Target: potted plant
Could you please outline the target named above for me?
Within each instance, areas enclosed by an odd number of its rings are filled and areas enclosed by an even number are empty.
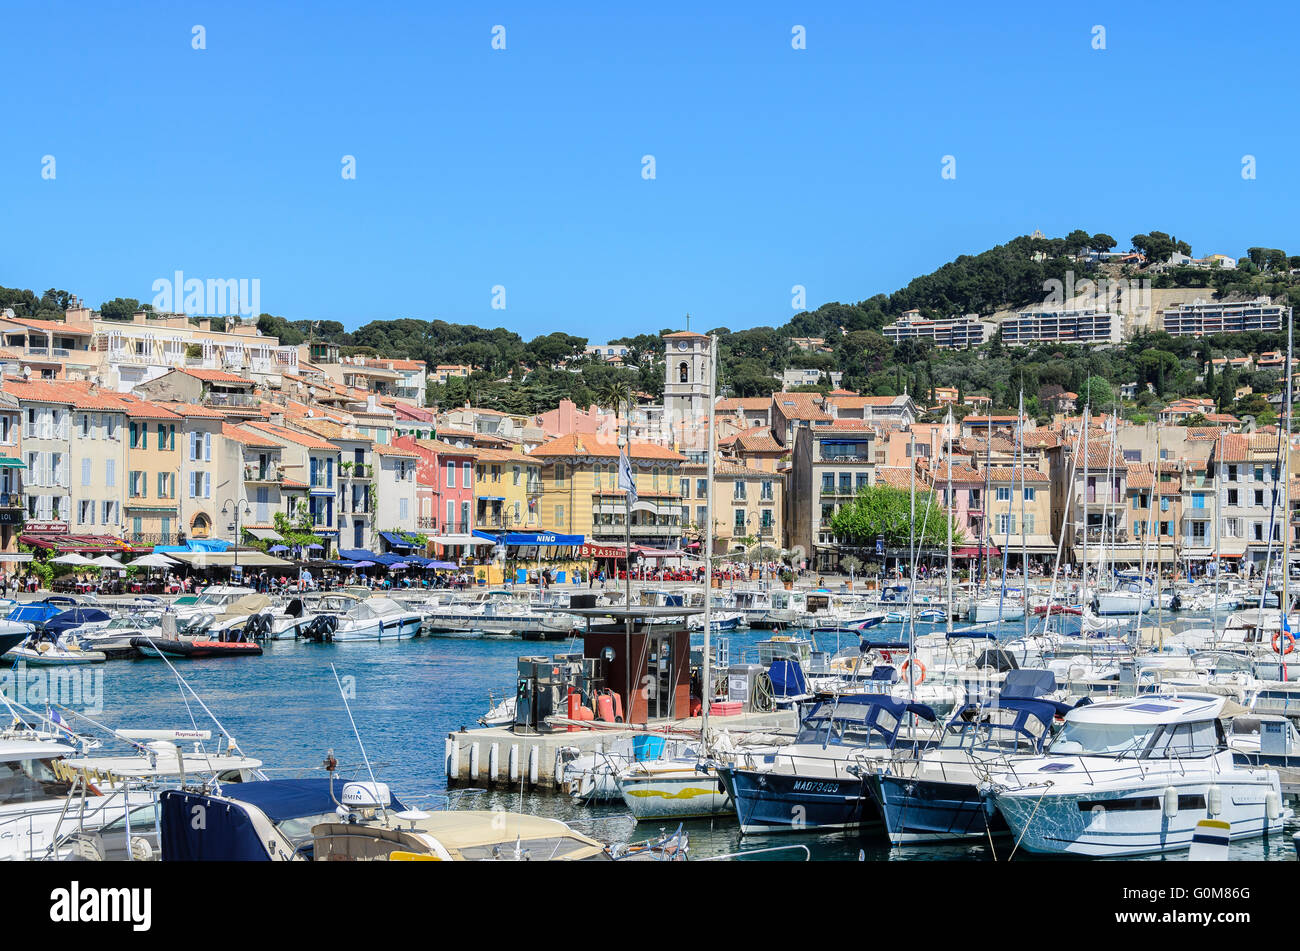
[[[780,576],[784,586],[787,590],[792,588],[796,576],[794,572],[788,568],[782,571]]]
[[[862,567],[861,560],[851,555],[841,559],[841,567],[850,574],[850,579],[848,583],[848,590],[853,590],[856,574]]]

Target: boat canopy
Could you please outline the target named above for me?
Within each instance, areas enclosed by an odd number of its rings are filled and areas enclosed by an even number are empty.
[[[988,704],[967,704],[961,707],[949,722],[948,730],[961,730],[972,724],[976,724],[991,731],[998,730],[1013,733],[1030,741],[1036,748],[1040,748],[1043,740],[1049,733],[1058,709],[1057,703],[1040,699],[999,698]]]
[[[912,713],[932,723],[937,719],[933,709],[923,704],[894,697],[885,693],[844,694],[833,700],[820,701],[807,716],[806,721],[832,718],[876,727],[887,734],[895,733],[905,713]]]
[[[75,607],[62,612],[48,619],[44,625],[46,631],[57,634],[85,624],[107,621],[112,617],[108,613],[98,608],[80,607]]]
[[[224,796],[210,796],[178,790],[166,790],[160,796],[161,845],[164,861],[266,861],[272,858],[262,840],[262,832],[249,812],[231,804],[242,804],[256,808],[276,825],[287,820],[329,815],[336,811],[345,779],[312,778],[222,784]],[[191,827],[195,806],[203,807],[205,822],[199,830]],[[407,808],[392,796],[390,808],[394,813]]]
[[[347,616],[354,619],[364,620],[409,612],[407,608],[390,598],[372,597],[358,603],[348,610]]]

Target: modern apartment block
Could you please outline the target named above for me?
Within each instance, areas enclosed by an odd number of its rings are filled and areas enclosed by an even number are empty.
[[[1162,327],[1170,336],[1194,336],[1249,332],[1276,332],[1282,329],[1287,308],[1271,303],[1269,297],[1260,297],[1250,301],[1226,302],[1208,302],[1199,300],[1162,311]]]
[[[1030,309],[1004,320],[1000,326],[1003,344],[1010,345],[1052,342],[1094,344],[1119,344],[1123,335],[1123,321],[1119,314],[1088,309],[1063,310]]]
[[[896,323],[883,327],[883,335],[895,344],[908,339],[929,339],[937,349],[966,349],[984,344],[990,339],[993,327],[991,323],[981,320],[974,314],[940,320],[929,320],[921,317],[918,311],[912,310],[904,313]]]

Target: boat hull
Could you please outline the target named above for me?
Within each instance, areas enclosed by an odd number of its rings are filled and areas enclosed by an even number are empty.
[[[1266,813],[1266,794],[1280,791],[1274,773],[1271,782],[1263,776],[1254,782],[1169,781],[1178,791],[1180,807],[1175,817],[1164,816],[1161,806],[1166,784],[1112,791],[1093,790],[1049,796],[1039,789],[996,793],[994,803],[1022,848],[1039,854],[1066,854],[1098,857],[1152,854],[1190,848],[1198,821],[1209,817],[1230,822],[1230,839],[1237,840],[1282,833],[1283,819],[1268,820]],[[1219,785],[1224,812],[1210,817],[1205,805],[1213,785]]]
[[[730,814],[732,810],[731,801],[717,776],[709,769],[683,768],[681,769],[652,771],[644,776],[631,771],[620,777],[619,786],[623,799],[632,815],[639,821],[702,818]]]
[[[718,775],[734,805],[742,834],[871,828],[880,826],[880,816],[873,799],[865,792],[863,781],[854,777],[836,778],[818,778],[742,769],[732,766],[719,766]]]
[[[185,659],[203,659],[221,657],[236,657],[259,656],[264,653],[260,643],[250,642],[187,641],[164,638],[134,638],[132,644],[139,653],[146,657],[163,657]]]
[[[983,796],[975,785],[955,782],[940,782],[880,774],[869,777],[868,787],[879,808],[888,837],[895,844],[933,843],[975,839],[1007,833],[1006,823],[996,811],[990,816]]]

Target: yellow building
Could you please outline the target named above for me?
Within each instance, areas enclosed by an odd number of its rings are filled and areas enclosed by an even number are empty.
[[[474,528],[481,531],[535,531],[543,527],[540,514],[542,493],[542,472],[545,462],[518,451],[479,449],[476,456]]]
[[[1056,546],[1052,539],[1050,478],[1036,469],[1028,467],[994,466],[980,472],[986,479],[988,487],[987,507],[989,541],[1003,551],[1010,566],[1020,566],[1022,553],[1027,554],[1031,563],[1045,564],[1055,557]]]
[[[124,507],[127,540],[134,545],[177,544],[181,528],[178,505],[178,475],[181,469],[181,442],[177,437],[182,428],[182,417],[156,404],[124,395],[128,421],[126,499]]]
[[[539,529],[585,536],[591,544],[623,547],[626,534],[626,502],[618,480],[619,446],[587,434],[569,434],[549,441],[533,450],[529,458],[542,460]],[[638,499],[632,506],[631,535],[632,544],[675,551],[680,545],[685,525],[682,509],[681,472],[686,456],[657,444],[633,441],[630,454]]]

